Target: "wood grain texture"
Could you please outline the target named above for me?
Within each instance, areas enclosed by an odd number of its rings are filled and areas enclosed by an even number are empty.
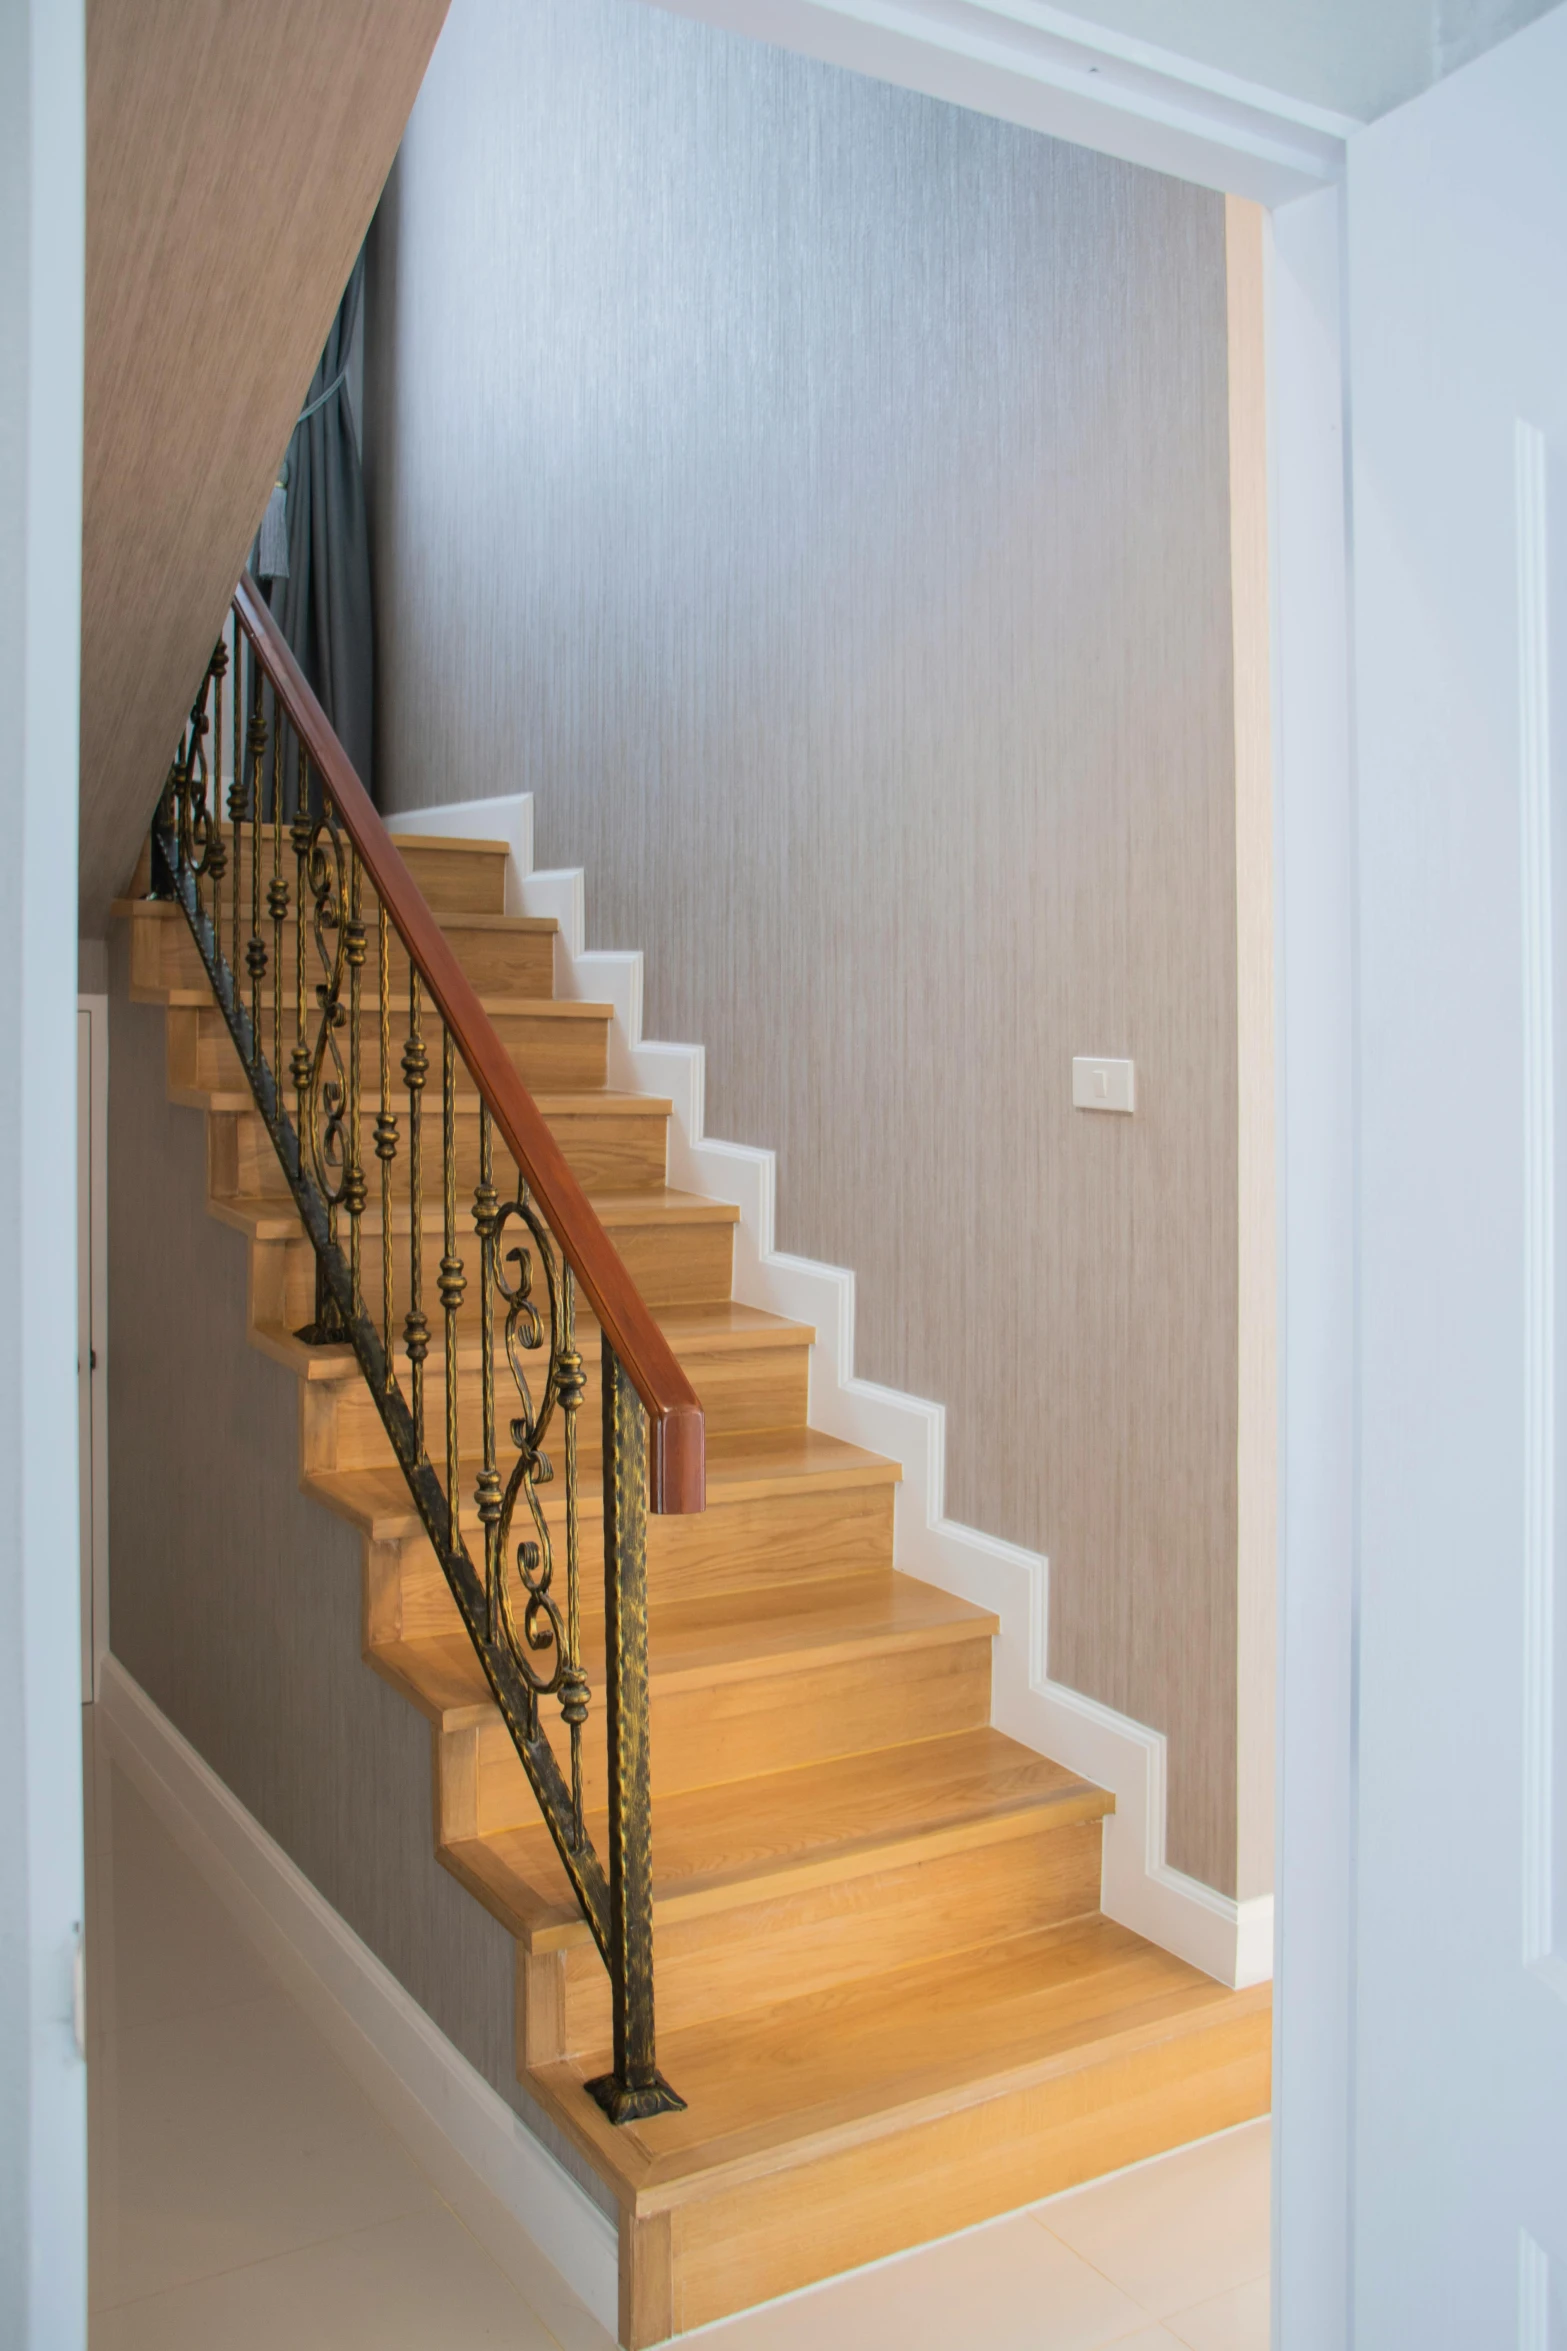
[[[646,949],[647,1033],[705,1043],[708,1131],[779,1150],[779,1245],[857,1269],[857,1370],[948,1405],[948,1512],[1051,1556],[1051,1673],[1170,1736],[1169,1859],[1225,1892],[1236,1887],[1238,1287],[1236,822],[1224,201],[1102,157],[621,0],[460,0],[419,102],[373,238],[366,403],[389,806],[531,787],[542,865],[586,865],[593,945]],[[1073,1112],[1069,1060],[1082,1051],[1135,1057],[1140,1109],[1128,1120]]]
[[[1273,1888],[1277,1550],[1278,1383],[1273,824],[1266,357],[1265,215],[1259,206],[1231,196],[1225,200],[1228,355],[1229,486],[1234,664],[1238,1113],[1237,1756],[1236,1895],[1245,1900]]]
[[[90,0],[87,17],[87,232],[81,730],[81,899],[83,932],[103,936],[111,898],[131,870],[195,689],[442,23],[448,0],[107,0]]]

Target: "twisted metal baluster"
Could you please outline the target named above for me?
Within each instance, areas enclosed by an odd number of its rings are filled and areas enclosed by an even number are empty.
[[[362,1151],[362,975],[368,952],[367,933],[361,906],[362,873],[357,850],[350,849],[346,957],[349,969],[350,1023],[347,1131],[348,1165],[343,1195],[350,1219],[350,1263],[353,1309],[356,1318],[363,1314],[361,1222],[368,1194]]]
[[[411,1403],[416,1447],[421,1460],[425,1458],[424,1365],[429,1345],[429,1324],[422,1310],[422,1094],[427,1079],[428,1061],[420,1030],[420,978],[410,955],[410,1027],[403,1057],[403,1074],[409,1094],[409,1153],[411,1210],[409,1308],[405,1321],[405,1340],[411,1368]]]
[[[223,959],[223,895],[222,882],[226,864],[226,855],[222,831],[223,685],[228,665],[228,648],[220,641],[214,660],[214,724],[213,729],[214,771],[212,779],[212,823],[206,862],[212,885],[212,913],[215,959],[221,967]]]
[[[566,1653],[561,1679],[560,1709],[569,1731],[574,1849],[581,1849],[584,1839],[582,1733],[589,1709],[589,1680],[581,1664],[578,1447],[577,1417],[587,1386],[583,1361],[575,1341],[575,1278],[562,1256],[557,1364],[557,1391],[563,1418],[567,1588]]]
[[[233,761],[228,800],[233,860],[231,899],[232,931],[232,951],[231,968],[237,1003],[241,986],[241,942],[242,826],[244,799],[245,762],[243,729],[244,721],[244,677],[243,670],[246,642],[236,622],[236,672],[233,705]]]
[[[262,674],[259,662],[253,662],[253,691],[250,736],[250,793],[251,840],[250,863],[251,897],[251,929],[246,951],[246,962],[251,982],[252,1052],[255,1063],[259,1066],[262,1059],[261,984],[266,972],[267,952],[261,933],[261,842],[260,837],[262,789],[267,733],[263,702]]]
[[[601,1332],[606,1636],[606,1725],[609,1765],[609,1848],[610,1932],[607,1959],[612,1986],[614,2071],[585,2085],[613,2122],[623,2123],[683,2105],[658,2074],[655,2058],[646,1565],[647,1461],[644,1411],[607,1339]]]
[[[272,1067],[274,1078],[281,1082],[282,1069],[283,1001],[283,928],[289,909],[289,893],[282,874],[283,825],[281,803],[282,728],[279,724],[274,730],[272,775],[273,869],[267,892],[268,909],[273,925],[273,1049]]]
[[[442,1051],[443,1255],[440,1268],[439,1295],[445,1315],[445,1374],[447,1493],[452,1545],[455,1549],[459,1540],[459,1464],[457,1376],[457,1315],[466,1287],[463,1263],[456,1253],[455,1050],[452,1035],[442,1020]]]
[[[383,1327],[386,1390],[389,1394],[396,1386],[393,1356],[394,1261],[392,1203],[392,1169],[397,1150],[398,1120],[389,1107],[390,1069],[390,951],[389,924],[386,908],[378,899],[379,1055],[379,1082],[380,1106],[375,1128],[375,1149],[381,1168]]]
[[[290,836],[296,860],[295,887],[296,932],[296,1000],[295,1041],[289,1067],[296,1094],[296,1131],[302,1155],[306,1136],[306,1095],[311,1081],[312,1055],[306,1040],[306,915],[308,891],[307,862],[311,847],[312,829],[308,812],[308,761],[302,743],[298,752],[298,802]]]
[[[498,1638],[501,1567],[499,1533],[502,1510],[502,1483],[496,1466],[493,1297],[496,1274],[496,1240],[499,1227],[498,1199],[493,1180],[493,1147],[490,1111],[481,1095],[478,1114],[479,1178],[475,1194],[474,1223],[481,1244],[480,1295],[481,1415],[483,1460],[475,1491],[478,1514],[484,1533],[485,1584],[488,1639],[493,1643]]]

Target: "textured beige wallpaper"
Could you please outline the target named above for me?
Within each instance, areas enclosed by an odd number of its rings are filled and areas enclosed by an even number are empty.
[[[1237,888],[1224,202],[1217,196],[624,0],[455,0],[373,237],[366,426],[379,606],[382,787],[394,807],[531,788],[541,863],[587,866],[592,944],[646,948],[648,1033],[706,1043],[709,1131],[779,1150],[780,1244],[857,1269],[859,1371],[947,1403],[950,1514],[1049,1552],[1051,1673],[1170,1734],[1171,1862],[1229,1892],[1237,1863]],[[1140,1106],[1130,1121],[1071,1110],[1073,1053],[1134,1055]]]

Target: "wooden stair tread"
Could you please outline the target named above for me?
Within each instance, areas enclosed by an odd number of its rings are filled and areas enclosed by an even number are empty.
[[[711,2189],[715,2174],[765,2174],[918,2120],[924,2111],[945,2115],[1027,2085],[1059,2081],[1154,2042],[1178,2040],[1224,2017],[1266,2010],[1271,1987],[1236,1993],[1097,1913],[976,1950],[853,1981],[764,2009],[718,2017],[659,2037],[659,2066],[687,2102],[685,2110],[614,2128],[581,2087],[610,2062],[604,2051],[529,2070],[523,2077],[606,2175],[645,2210]]]
[[[730,1685],[794,1662],[816,1668],[845,1659],[995,1634],[999,1622],[992,1613],[889,1569],[885,1574],[657,1602],[649,1610],[649,1674],[654,1690],[692,1689],[714,1684]],[[445,1730],[469,1726],[478,1714],[487,1718],[494,1706],[481,1665],[465,1631],[380,1644],[369,1653],[375,1666]],[[602,1687],[602,1614],[584,1609],[581,1652],[596,1691]]]
[[[793,1490],[802,1484],[821,1490],[898,1482],[902,1473],[897,1463],[809,1427],[709,1434],[707,1441],[707,1498],[709,1507]],[[303,1489],[377,1540],[414,1532],[420,1523],[401,1472],[395,1465],[372,1469],[306,1473]],[[585,1519],[601,1514],[602,1492],[596,1464],[584,1464],[580,1482],[580,1508]],[[464,1491],[461,1516],[465,1532],[479,1525],[470,1493],[479,1462],[463,1463]],[[553,1521],[561,1508],[559,1484],[543,1489],[546,1513]]]
[[[987,1727],[654,1799],[654,1887],[659,1917],[690,1916],[877,1869],[931,1859],[960,1845],[1001,1842],[1009,1835],[1101,1817],[1115,1808],[1113,1796]],[[588,1934],[547,1829],[541,1821],[451,1843],[442,1857],[533,1950],[584,1942]],[[597,1850],[605,1850],[607,1816],[590,1812],[586,1825]]]
[[[586,1087],[535,1091],[533,1101],[544,1118],[633,1117],[667,1120],[673,1108],[670,1098],[601,1087]],[[222,1114],[247,1113],[261,1117],[248,1086],[169,1085],[167,1098],[180,1106]],[[367,1070],[362,1081],[361,1118],[368,1127],[380,1108],[379,1083]],[[456,1095],[453,1115],[456,1123],[465,1128],[478,1122],[479,1098],[475,1091]],[[395,1083],[389,1097],[400,1120],[398,1167],[406,1165],[407,1097]],[[433,1107],[426,1105],[425,1126],[438,1125],[440,1106],[438,1095]],[[378,1181],[378,1170],[371,1166],[369,1173]]]
[[[731,1299],[655,1308],[652,1316],[682,1361],[704,1355],[791,1348],[815,1343],[816,1328]],[[253,1326],[252,1337],[263,1350],[313,1384],[360,1380],[362,1375],[351,1347],[311,1345],[285,1325],[261,1323]],[[578,1349],[589,1364],[600,1360],[602,1338],[589,1312],[579,1306]],[[477,1335],[459,1340],[457,1359],[460,1370],[477,1370],[482,1355]],[[445,1348],[433,1344],[425,1363],[427,1382],[433,1387],[444,1376]],[[392,1351],[400,1377],[407,1377],[409,1359],[399,1346]]]
[[[656,1222],[666,1224],[737,1224],[738,1206],[665,1186],[651,1185],[641,1189],[589,1195],[601,1222],[611,1231]],[[233,1198],[209,1198],[209,1212],[254,1240],[303,1239],[301,1222],[291,1203],[269,1196],[241,1196]],[[426,1201],[420,1225],[425,1233],[439,1235],[444,1227],[440,1203]],[[364,1236],[380,1239],[380,1211],[373,1198],[360,1223]],[[407,1211],[394,1208],[393,1231],[407,1231],[411,1220]],[[477,1236],[472,1234],[470,1215],[459,1239],[477,1248]]]

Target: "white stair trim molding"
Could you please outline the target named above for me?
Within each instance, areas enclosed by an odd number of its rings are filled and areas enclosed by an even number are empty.
[[[1096,23],[1041,0],[651,0],[659,7],[1227,193],[1275,205],[1330,184],[1342,175],[1345,142],[1358,121]]]
[[[530,2302],[553,2267],[611,2336],[618,2340],[618,2236],[615,2222],[605,2215],[330,1905],[111,1653],[103,1662],[97,1711],[109,1752],[454,2210]]]
[[[775,1250],[776,1158],[772,1151],[706,1137],[704,1047],[642,1040],[643,954],[587,949],[583,869],[532,872],[532,795],[512,794],[439,810],[405,812],[388,820],[393,833],[441,830],[508,843],[507,905],[522,913],[557,919],[556,984],[562,998],[612,1004],[609,1081],[615,1087],[667,1096],[673,1103],[668,1181],[739,1207],[733,1281],[735,1298],[816,1327],[810,1359],[809,1412],[814,1427],[897,1460],[904,1472],[895,1507],[895,1556],[899,1569],[996,1613],[1001,1627],[994,1654],[992,1720],[998,1728],[1115,1794],[1116,1812],[1104,1822],[1102,1906],[1107,1915],[1236,1989],[1272,1976],[1272,1894],[1239,1903],[1173,1868],[1166,1859],[1167,1755],[1166,1736],[1048,1677],[1048,1562],[1045,1556],[953,1521],[944,1514],[945,1410],[941,1405],[854,1376],[854,1272]]]

